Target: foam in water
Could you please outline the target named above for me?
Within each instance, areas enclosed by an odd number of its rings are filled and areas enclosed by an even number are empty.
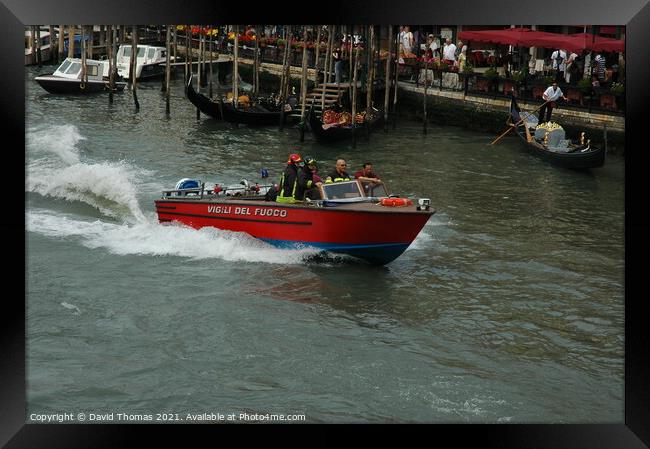
[[[85,139],[74,125],[62,125],[58,126],[54,126],[43,129],[38,129],[32,130],[26,134],[26,145],[31,157],[54,155],[63,162],[68,165],[79,163],[80,161],[79,151],[77,146],[79,142]]]
[[[145,218],[139,206],[137,196],[138,189],[137,184],[138,179],[146,175],[145,171],[135,168],[124,162],[111,162],[91,163],[81,161],[78,145],[84,138],[73,125],[51,127],[30,133],[28,146],[30,157],[26,190],[45,196],[86,203],[98,209],[101,213],[114,218],[121,218],[128,221],[144,222]]]
[[[124,255],[177,256],[198,260],[215,258],[230,261],[263,262],[282,264],[298,264],[319,251],[314,249],[289,250],[276,248],[246,234],[210,228],[198,230],[177,224],[161,225],[152,217],[146,218],[141,222],[134,224],[117,224],[100,221],[85,221],[43,210],[32,210],[27,213],[27,230],[51,237],[66,238],[78,238],[83,245],[92,249],[103,248],[113,254]]]

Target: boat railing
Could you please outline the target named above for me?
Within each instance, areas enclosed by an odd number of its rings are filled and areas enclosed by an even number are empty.
[[[164,190],[163,193],[163,197],[167,197],[174,196],[172,197],[185,196],[197,196],[202,198],[204,193],[204,189],[203,187],[186,189]]]

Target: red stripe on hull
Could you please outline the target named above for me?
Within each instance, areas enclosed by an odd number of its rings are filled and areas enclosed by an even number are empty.
[[[349,207],[344,206],[323,208],[285,205],[274,203],[244,201],[238,202],[190,201],[156,200],[156,206],[160,222],[177,221],[198,229],[208,226],[231,231],[244,232],[261,239],[323,243],[357,244],[403,243],[408,245],[414,240],[433,212],[415,211],[415,207],[403,208],[393,208],[371,204]]]

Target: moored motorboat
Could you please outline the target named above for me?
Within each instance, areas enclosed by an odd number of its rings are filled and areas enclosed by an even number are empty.
[[[82,59],[72,58],[66,58],[53,74],[34,77],[35,81],[48,92],[56,94],[83,94],[110,91],[109,72],[109,62],[96,60],[86,59],[86,80],[83,76],[83,63]],[[126,85],[126,82],[115,80],[114,85],[116,91],[122,91]]]
[[[137,45],[136,66],[136,79],[141,80],[156,79],[164,76],[165,72],[165,65],[167,61],[167,51],[165,47],[145,45]],[[130,79],[132,45],[128,44],[124,44],[119,47],[116,57],[118,74],[125,79]]]
[[[279,247],[286,248],[299,248],[310,247],[330,252],[350,255],[376,265],[384,265],[399,257],[415,239],[428,220],[436,212],[430,206],[430,200],[422,198],[414,202],[405,198],[397,198],[388,195],[384,184],[365,185],[359,180],[320,185],[319,190],[321,199],[292,204],[267,201],[258,187],[248,185],[238,194],[226,194],[218,189],[206,190],[204,184],[197,180],[184,180],[177,185],[176,189],[163,192],[162,198],[154,201],[160,223],[176,221],[195,228],[211,227],[245,233]],[[385,201],[393,197],[395,201]]]
[[[541,159],[561,167],[573,169],[586,169],[602,167],[604,165],[606,153],[604,148],[593,147],[583,132],[578,142],[566,139],[564,131],[560,125],[551,122],[538,124],[538,120],[534,115],[523,112],[522,113],[513,95],[511,100],[509,125],[514,127],[515,131],[530,152]]]

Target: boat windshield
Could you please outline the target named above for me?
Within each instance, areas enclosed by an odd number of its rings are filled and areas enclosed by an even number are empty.
[[[77,62],[73,62],[65,73],[68,74],[78,74],[81,69],[81,64]]]
[[[385,197],[389,195],[386,185],[383,183],[375,183],[368,181],[360,181],[363,187],[365,192],[365,196],[372,197]]]
[[[149,59],[153,59],[155,55],[156,50],[155,48],[151,48],[148,50],[148,54],[147,56]]]
[[[70,60],[66,59],[57,70],[58,71],[62,73],[65,73],[66,69],[70,66],[71,62]]]
[[[131,46],[124,46],[123,49],[123,57],[130,57],[131,55]],[[143,57],[145,53],[145,48],[143,47],[138,47],[138,50],[137,57]]]
[[[331,183],[322,185],[323,194],[322,199],[337,199],[360,198],[365,196],[360,186],[359,182],[355,180],[355,181]]]

